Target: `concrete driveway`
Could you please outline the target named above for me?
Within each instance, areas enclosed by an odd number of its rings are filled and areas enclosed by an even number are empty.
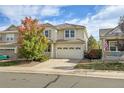
[[[40,69],[49,70],[57,70],[55,71],[60,70],[72,70],[74,66],[80,62],[80,60],[72,59],[74,60],[70,59],[50,59],[47,61],[34,66],[34,68],[38,69],[42,70]]]
[[[66,73],[71,72],[75,69],[72,68],[77,64],[79,64],[77,63],[81,61],[80,60],[76,60],[66,59],[49,59],[48,61],[39,63],[32,66],[23,65],[6,67],[0,67],[0,72],[19,72],[30,73],[28,72],[35,73],[57,73],[55,74],[62,73]]]

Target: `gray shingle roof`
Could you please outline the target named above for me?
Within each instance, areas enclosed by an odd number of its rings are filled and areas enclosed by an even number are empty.
[[[114,28],[108,28],[104,29],[99,29],[99,33],[100,37],[103,36],[107,33],[113,29]]]
[[[50,27],[58,30],[69,29],[83,29],[81,28],[85,29],[87,27],[80,25],[72,24],[66,23],[58,25],[53,25],[49,23],[44,23],[46,24],[41,24],[45,27]],[[18,30],[18,26],[12,25],[11,25],[5,30],[3,31],[13,31]]]

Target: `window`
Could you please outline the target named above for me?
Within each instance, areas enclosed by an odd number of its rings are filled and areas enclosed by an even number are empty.
[[[74,38],[75,36],[75,31],[73,30],[65,30],[65,37],[68,38]]]
[[[69,49],[66,47],[62,48],[65,49]]]
[[[59,47],[58,47],[57,49],[63,49]]]
[[[70,33],[70,37],[74,37],[75,34],[73,33],[75,33],[74,30],[71,30]]]
[[[11,39],[12,40],[13,40],[12,36]]]
[[[77,51],[78,50],[82,49],[80,47],[76,47]]]
[[[7,34],[6,36],[6,40],[9,41],[13,41],[14,39],[14,34]]]
[[[49,37],[49,31],[47,30],[45,30],[45,36],[48,37]]]
[[[9,37],[7,37],[7,40],[9,40]]]
[[[71,49],[75,49],[72,47],[68,48]]]
[[[66,30],[65,33],[65,37],[69,37],[69,30]]]
[[[109,50],[112,51],[117,51],[118,50],[117,43],[116,41],[110,41],[109,44]]]

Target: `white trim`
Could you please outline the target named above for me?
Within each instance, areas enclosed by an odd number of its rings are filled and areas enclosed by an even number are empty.
[[[46,31],[48,31],[48,37],[46,38],[51,38],[51,36],[52,30],[50,29],[45,29],[43,32],[43,33],[46,37],[45,32]]]
[[[51,58],[54,58],[54,46],[52,42],[51,47]]]
[[[15,49],[15,47],[11,48],[13,47],[0,47],[0,49]]]
[[[14,53],[17,53],[17,47],[13,48],[4,48],[0,47],[0,51],[1,50],[11,49],[14,50]]]

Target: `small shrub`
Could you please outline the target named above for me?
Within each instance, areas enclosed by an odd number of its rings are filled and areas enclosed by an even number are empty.
[[[101,59],[102,55],[102,50],[100,49],[93,49],[87,52],[85,52],[84,57],[90,59]]]
[[[48,60],[50,58],[48,56],[44,55],[39,58],[33,60],[35,61],[42,62]]]

